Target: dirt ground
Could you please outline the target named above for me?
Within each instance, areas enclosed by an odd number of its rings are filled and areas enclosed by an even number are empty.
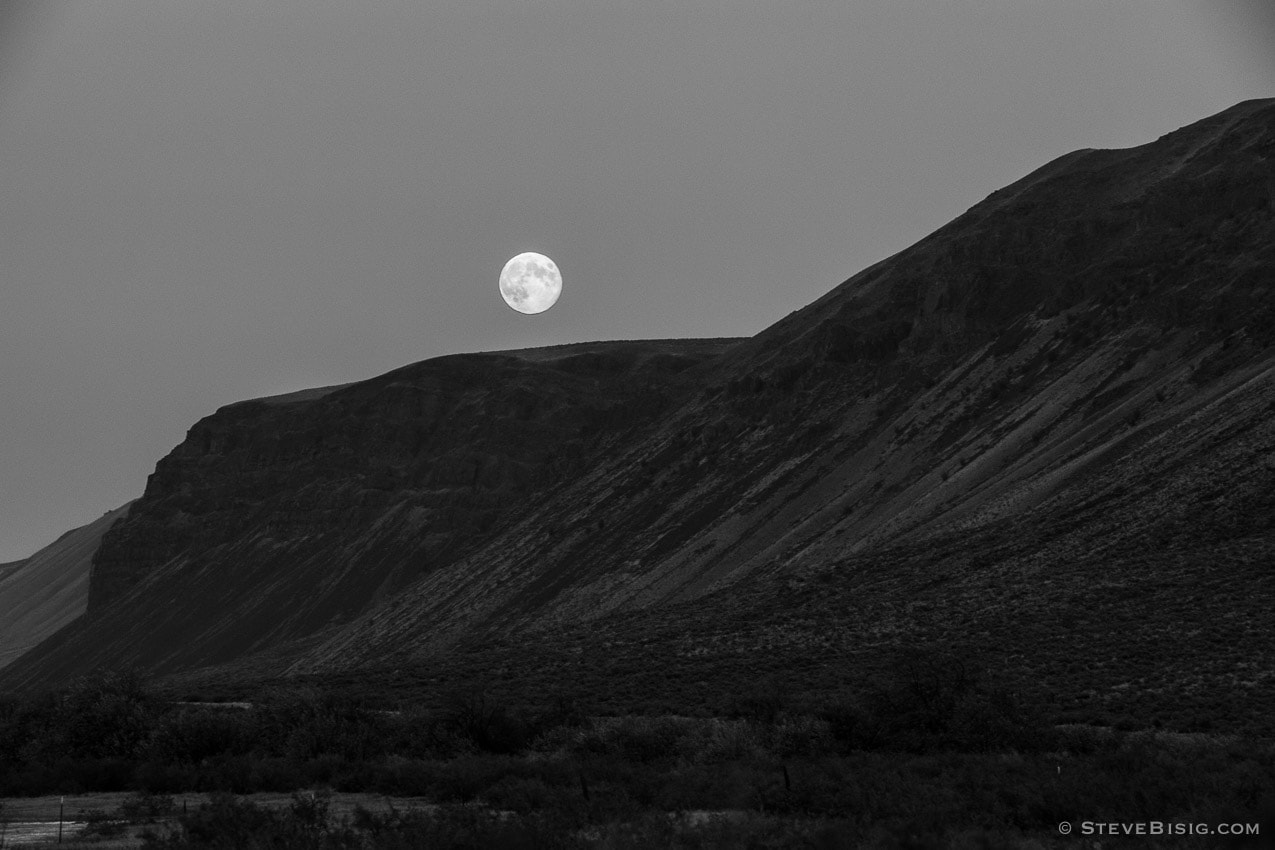
[[[123,850],[140,846],[140,833],[147,829],[156,830],[164,828],[165,823],[129,826],[125,834],[113,839],[95,838],[91,841],[77,842],[74,837],[84,826],[85,813],[99,809],[110,814],[118,811],[120,804],[132,796],[131,792],[0,799],[0,848],[36,846],[57,841],[60,808],[64,819],[62,847],[69,850],[82,846],[106,850]],[[330,799],[330,815],[336,820],[351,815],[357,805],[372,811],[387,811],[391,805],[398,810],[427,807],[425,798],[392,798],[370,793],[345,793],[333,792]],[[255,793],[240,797],[262,806],[281,807],[289,805],[292,799],[291,793]],[[185,808],[194,809],[209,800],[208,794],[172,794],[178,814]]]

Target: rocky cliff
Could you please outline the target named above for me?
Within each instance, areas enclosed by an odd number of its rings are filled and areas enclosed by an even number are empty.
[[[1270,661],[1275,461],[1275,100],[1247,102],[1140,148],[1073,152],[997,192],[945,227],[747,341],[628,342],[440,358],[330,392],[233,405],[202,421],[157,469],[132,514],[106,537],[96,559],[89,616],[6,671],[0,685],[25,688],[98,665],[136,661],[159,673],[224,677],[430,666],[474,652],[508,672],[508,653],[535,644],[516,664],[541,674],[605,636],[614,657],[639,660],[658,650],[664,672],[682,664],[690,676],[743,655],[820,671],[908,636],[974,642],[1054,689],[1078,688],[1067,658],[1101,659],[1102,676],[1083,680],[1089,702],[1121,698],[1142,671],[1128,650],[1180,639],[1186,679],[1158,671],[1161,698],[1238,683],[1269,696],[1275,681],[1245,672]],[[1065,639],[1067,657],[1024,648]],[[1223,662],[1212,649],[1222,643],[1245,647]],[[1135,612],[1150,604],[1158,614],[1140,625]]]

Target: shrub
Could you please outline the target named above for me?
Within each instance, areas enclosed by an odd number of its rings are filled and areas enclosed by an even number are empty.
[[[303,768],[306,763],[284,758],[265,758],[257,757],[248,759],[248,771],[245,788],[254,791],[289,792],[306,783]]]
[[[148,744],[147,751],[150,756],[168,764],[196,764],[222,754],[240,754],[248,751],[251,741],[250,718],[239,712],[200,710],[186,711],[171,712],[159,721]]]
[[[439,781],[440,769],[438,763],[411,759],[392,758],[378,774],[374,790],[382,794],[408,796],[424,796],[432,793]]]
[[[985,752],[1003,750],[1049,749],[1055,737],[1038,716],[1036,708],[1003,688],[983,687],[964,694],[954,707],[948,725],[946,739],[952,748],[967,752]]]
[[[563,694],[556,694],[547,708],[535,720],[536,733],[541,734],[555,729],[564,728],[572,729],[582,727],[587,723],[588,719],[579,700],[573,699]]]
[[[1067,752],[1083,755],[1119,748],[1124,735],[1116,730],[1104,727],[1075,724],[1069,724],[1055,728],[1056,746]]]
[[[80,834],[85,837],[115,838],[123,835],[127,828],[125,822],[101,809],[89,809],[81,812],[79,816],[86,824]]]
[[[132,787],[155,793],[173,793],[192,790],[200,787],[200,768],[192,765],[172,765],[154,761],[148,761],[135,766],[133,772]]]
[[[832,737],[843,751],[884,749],[917,753],[938,750],[974,752],[1009,749],[1047,748],[1053,739],[1038,707],[992,681],[982,669],[949,651],[911,650],[902,654],[888,677],[868,683],[859,699],[843,698],[824,707],[821,713]]]
[[[777,678],[772,675],[763,678],[742,696],[736,699],[731,712],[734,716],[741,717],[760,723],[769,725],[774,723],[786,704],[783,690]]]
[[[881,748],[885,742],[878,717],[874,715],[858,701],[847,697],[842,697],[827,704],[819,712],[820,717],[826,725],[830,737],[841,752],[857,749],[870,750]]]
[[[563,795],[560,790],[551,789],[542,779],[536,777],[524,778],[506,776],[484,790],[483,795],[484,802],[495,809],[512,811],[521,814],[537,811],[543,811],[556,806],[561,802]]]
[[[693,739],[688,735],[682,739],[681,752],[691,758],[710,763],[728,762],[760,757],[762,749],[762,737],[754,723],[747,721],[732,721],[708,720],[699,725],[700,734]],[[693,750],[685,745],[693,741],[695,745]]]
[[[257,806],[251,802],[239,800],[230,794],[218,793],[206,804],[180,818],[181,830],[175,835],[167,839],[151,837],[147,844],[159,847],[183,847],[246,848],[279,845],[271,840],[282,832],[282,818],[271,811]]]
[[[255,790],[252,783],[254,775],[252,760],[246,756],[221,756],[200,767],[198,790],[216,792],[249,793]]]
[[[45,761],[63,757],[73,759],[127,759],[140,755],[154,725],[157,708],[137,674],[112,672],[77,680],[69,688],[32,707],[26,723],[27,745],[24,755],[31,761]]]
[[[486,755],[471,755],[450,760],[442,764],[430,796],[446,802],[471,802],[506,777],[526,775],[526,763],[505,757]]]
[[[532,724],[482,689],[454,694],[435,725],[435,742],[445,746],[450,740],[469,744],[481,751],[496,754],[513,754],[526,749],[535,731]]]
[[[689,727],[683,722],[668,718],[626,717],[611,723],[591,729],[577,739],[573,747],[577,753],[601,755],[628,762],[645,763],[666,759],[678,754],[682,741],[689,733]]]
[[[687,766],[676,770],[661,778],[655,804],[662,810],[671,812],[697,810],[720,810],[744,808],[748,805],[753,794],[756,779],[755,772],[735,764]]]
[[[136,824],[143,823],[153,823],[158,819],[166,817],[172,814],[176,808],[174,799],[170,796],[156,794],[146,791],[135,793],[120,803],[119,808],[120,815],[130,823]]]
[[[324,789],[317,791],[293,791],[289,810],[293,821],[306,830],[323,830],[328,826],[331,792]]]
[[[302,760],[311,759],[326,754],[338,755],[352,761],[371,759],[384,754],[387,741],[387,722],[381,715],[368,711],[355,700],[325,693],[310,687],[273,688],[263,694],[252,712],[258,746],[268,754]]]
[[[809,756],[828,752],[834,739],[830,729],[830,723],[822,718],[799,714],[782,716],[770,731],[770,747],[776,756],[783,758],[795,756]]]

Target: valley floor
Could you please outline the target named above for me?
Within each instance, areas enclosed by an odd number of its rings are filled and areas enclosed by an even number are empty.
[[[841,751],[816,721],[782,716],[771,719],[611,718],[550,730],[520,752],[501,754],[468,750],[445,758],[387,755],[361,760],[330,754],[304,759],[250,755],[201,770],[168,770],[152,762],[116,772],[126,786],[171,784],[170,792],[133,791],[3,798],[0,810],[9,848],[55,838],[60,805],[66,821],[64,848],[416,848],[420,847],[705,848],[780,847],[839,848],[1097,848],[1108,843],[1094,831],[1107,823],[1148,831],[1135,839],[1139,848],[1265,847],[1275,829],[1275,743],[1263,741],[1145,733],[1122,734],[1088,727],[1060,727],[1048,751],[956,752],[928,753]],[[180,784],[215,782],[218,768],[225,783],[241,793],[181,791]],[[1216,831],[1239,823],[1247,843],[1225,843]],[[102,773],[87,764],[84,779]]]

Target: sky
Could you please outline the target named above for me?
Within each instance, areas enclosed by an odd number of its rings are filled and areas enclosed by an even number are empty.
[[[440,354],[610,339],[753,335],[861,270],[913,243],[1005,185],[1071,149],[1138,145],[1249,98],[1275,96],[1275,5],[1265,0],[376,0],[0,0],[0,563],[21,558],[142,493],[148,475],[197,420],[236,400],[368,378]],[[496,279],[508,258],[531,249],[553,257],[564,276],[561,301],[542,315],[520,315],[502,304]]]

